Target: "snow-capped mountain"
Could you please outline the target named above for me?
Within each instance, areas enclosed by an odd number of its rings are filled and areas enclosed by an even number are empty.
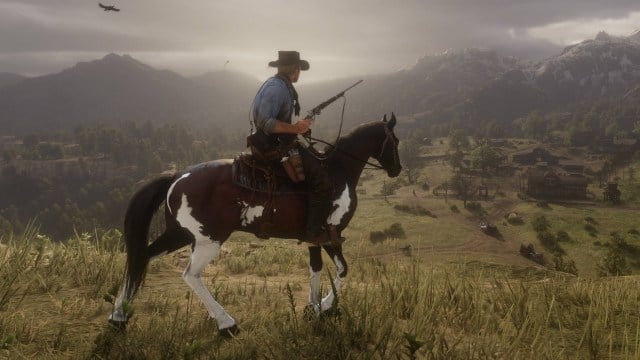
[[[634,86],[640,79],[640,44],[636,43],[629,38],[612,37],[602,32],[593,40],[587,40],[575,45],[565,48],[561,54],[546,61],[535,69],[535,83],[542,88],[561,93],[565,97],[603,96],[619,94]]]
[[[637,30],[636,30],[630,35],[629,35],[628,39],[633,42],[640,44],[640,29]]]
[[[534,110],[546,111],[572,103],[588,101],[600,98],[622,97],[640,84],[640,31],[625,37],[611,36],[601,31],[596,37],[567,47],[559,54],[536,64],[507,72],[495,81],[488,83],[486,87],[472,97],[473,111],[483,117],[508,121]]]

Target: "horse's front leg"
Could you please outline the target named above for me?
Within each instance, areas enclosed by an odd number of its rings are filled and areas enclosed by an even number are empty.
[[[309,246],[310,274],[310,279],[309,306],[313,312],[317,315],[319,315],[321,311],[320,291],[321,275],[323,264],[321,253],[322,248],[318,246]]]
[[[342,252],[342,245],[325,245],[323,247],[334,263],[337,271],[336,276],[333,281],[333,286],[327,295],[321,299],[320,287],[321,281],[321,274],[323,263],[321,253],[322,249],[318,246],[309,246],[310,266],[310,283],[309,306],[316,315],[330,309],[333,305],[336,295],[333,291],[339,292],[346,276],[348,268]]]
[[[323,247],[334,263],[336,267],[336,275],[333,281],[333,286],[328,295],[323,298],[321,302],[320,311],[323,312],[330,309],[333,305],[333,303],[337,294],[334,293],[334,289],[336,292],[340,291],[342,285],[347,274],[348,268],[346,260],[344,258],[342,251],[342,245],[325,245]]]

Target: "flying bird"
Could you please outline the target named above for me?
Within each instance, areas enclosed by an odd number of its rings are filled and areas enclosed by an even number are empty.
[[[114,11],[118,12],[121,10],[112,5],[104,5],[101,3],[99,3],[99,6],[105,11]]]

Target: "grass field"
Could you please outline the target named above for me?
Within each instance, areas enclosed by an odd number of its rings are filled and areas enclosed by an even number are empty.
[[[104,359],[484,359],[640,359],[640,264],[636,261],[640,244],[640,221],[633,206],[539,204],[520,200],[507,185],[492,200],[479,202],[483,215],[465,209],[461,200],[438,197],[418,186],[404,186],[386,198],[379,193],[385,179],[379,174],[367,176],[360,189],[358,210],[346,234],[344,250],[350,269],[335,310],[319,318],[305,316],[309,282],[307,248],[292,241],[276,240],[262,241],[245,234],[235,234],[224,245],[220,258],[207,268],[202,278],[217,300],[237,319],[241,332],[234,339],[219,338],[216,325],[180,277],[189,257],[188,248],[152,262],[145,284],[132,306],[133,317],[125,331],[110,328],[106,321],[123,274],[124,257],[116,230],[105,235],[81,234],[63,244],[53,243],[32,227],[26,233],[0,239],[0,358],[21,359],[97,358]],[[574,261],[578,276],[555,270],[552,262],[543,267],[519,255],[520,244],[530,242],[550,260],[552,255],[540,242],[531,222],[544,215],[551,233],[565,232],[567,236],[560,244],[566,258]],[[599,277],[598,267],[608,252],[614,231],[624,240],[629,276]],[[390,228],[395,223],[400,224],[405,236],[372,242],[369,233]],[[441,163],[422,170],[421,181],[437,184],[445,169]],[[479,230],[480,220],[495,223],[500,236],[490,236]],[[336,269],[325,265],[323,284],[326,293]],[[398,209],[396,204],[428,210],[428,215],[415,215]],[[512,224],[505,217],[515,212],[523,221]]]

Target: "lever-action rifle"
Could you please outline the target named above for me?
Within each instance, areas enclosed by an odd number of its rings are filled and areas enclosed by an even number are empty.
[[[315,116],[320,114],[322,110],[335,101],[340,98],[344,96],[345,92],[360,84],[363,80],[361,79],[336,95],[332,97],[321,103],[309,111],[304,119],[309,119],[314,120]],[[302,135],[298,134],[297,138],[299,142],[302,146],[306,148],[310,145],[307,139]]]
[[[344,96],[345,92],[360,84],[364,80],[360,80],[355,83],[336,95],[318,105],[309,111],[305,119],[314,119],[316,115],[320,114],[322,110],[335,101],[339,98]]]

